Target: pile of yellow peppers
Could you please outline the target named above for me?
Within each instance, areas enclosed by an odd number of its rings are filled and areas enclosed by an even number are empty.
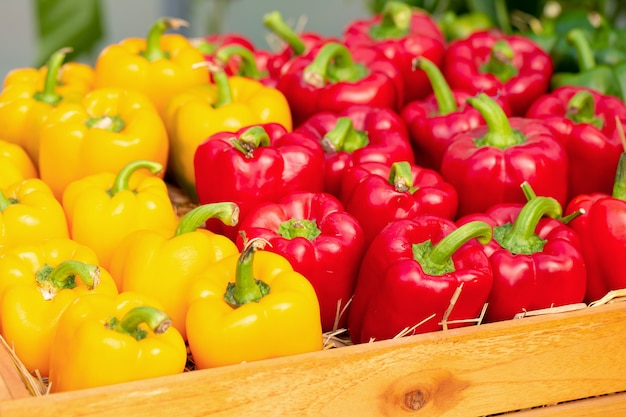
[[[49,380],[51,392],[61,392],[183,372],[192,360],[196,368],[207,368],[319,350],[323,347],[318,301],[310,283],[281,256],[262,250],[265,242],[252,239],[240,252],[232,241],[202,227],[209,218],[217,218],[229,226],[238,222],[238,206],[229,202],[201,205],[180,216],[167,191],[166,172],[184,187],[193,200],[193,151],[207,136],[226,127],[233,130],[255,123],[277,122],[291,130],[291,116],[287,102],[280,92],[251,79],[217,73],[210,75],[201,52],[181,35],[166,32],[186,23],[177,19],[161,18],[152,26],[146,39],[127,39],[102,49],[94,66],[66,61],[67,48],[55,52],[43,68],[17,68],[6,77],[0,91],[0,332],[30,372],[37,372]]]

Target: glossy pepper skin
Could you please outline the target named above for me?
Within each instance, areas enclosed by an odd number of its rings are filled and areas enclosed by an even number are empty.
[[[243,250],[244,239],[262,238],[269,242],[266,250],[276,253],[286,258],[297,272],[303,275],[312,285],[317,295],[320,307],[322,330],[326,332],[345,327],[347,316],[345,310],[353,293],[359,266],[365,249],[364,235],[360,224],[353,216],[345,211],[343,206],[337,198],[327,193],[295,192],[287,195],[278,202],[259,205],[245,217],[239,226],[238,247]]]
[[[49,114],[61,103],[73,103],[80,102],[85,95],[94,88],[94,71],[89,65],[71,62],[64,63],[65,58],[70,49],[64,48],[53,53],[44,67],[38,69],[32,68],[24,68],[11,71],[5,78],[0,96],[0,125],[2,129],[0,138],[19,145],[27,152],[33,163],[38,164],[40,135],[41,127],[45,124]]]
[[[155,301],[139,293],[127,292],[116,296],[112,295],[93,294],[81,297],[67,308],[60,320],[51,348],[50,375],[51,392],[57,393],[104,386],[114,384],[178,374],[184,371],[187,358],[185,342],[175,328],[171,327],[171,319]]]
[[[367,250],[358,276],[356,288],[349,315],[348,329],[352,343],[366,343],[372,340],[390,339],[407,331],[412,334],[442,330],[444,316],[457,292],[461,289],[451,314],[445,318],[451,321],[473,319],[480,315],[492,286],[492,274],[488,259],[476,237],[483,244],[491,239],[491,228],[483,222],[477,222],[458,229],[452,221],[434,216],[418,216],[413,218],[394,221],[382,230]],[[463,325],[450,323],[450,327]]]
[[[278,123],[288,131],[292,131],[292,119],[289,105],[284,95],[275,88],[267,87],[257,80],[239,76],[227,77],[223,70],[213,73],[214,83],[207,82],[190,88],[174,96],[167,106],[164,117],[170,140],[169,172],[195,203],[199,201],[195,187],[194,156],[199,145],[212,135],[221,132],[234,132],[250,125],[269,123]]]
[[[553,70],[553,66],[549,55],[531,40],[520,35],[507,35],[498,31],[483,31],[472,34],[467,38],[451,42],[446,50],[445,61],[442,71],[451,88],[465,90],[472,94],[483,93],[494,96],[502,95],[509,101],[514,116],[522,116],[534,100],[548,91]]]
[[[142,94],[135,91],[111,88],[94,89],[85,96],[80,103],[59,104],[53,113],[48,116],[46,125],[41,129],[39,168],[40,178],[49,184],[59,201],[65,189],[71,182],[91,175],[106,172],[116,173],[128,164],[136,160],[147,159],[166,166],[168,161],[169,143],[165,125],[151,102]]]
[[[494,206],[483,213],[467,216],[459,220],[458,224],[474,221],[483,221],[492,226],[494,239],[483,248],[489,257],[493,273],[493,285],[489,298],[485,318],[488,322],[512,319],[517,313],[581,302],[585,294],[587,270],[576,231],[560,220],[562,209],[557,201],[549,197],[534,197],[524,204],[503,204]]]
[[[379,232],[390,222],[422,215],[432,215],[451,220],[455,218],[458,205],[458,198],[456,190],[435,171],[405,161],[395,162],[390,166],[379,163],[372,172],[367,169],[371,167],[365,164],[354,167],[344,175],[344,179],[349,176],[353,177],[351,192],[345,201],[345,209],[356,218],[363,228],[367,247]]]
[[[439,170],[444,152],[456,134],[470,130],[470,129],[486,124],[479,111],[466,103],[466,99],[473,96],[469,92],[462,90],[452,90],[438,67],[431,61],[421,56],[414,61],[414,67],[422,70],[427,76],[429,81],[432,86],[433,92],[423,99],[411,101],[402,108],[401,116],[408,129],[417,164],[427,168]],[[510,106],[503,96],[493,97],[509,117],[512,113]]]
[[[148,295],[157,300],[170,317],[174,328],[186,339],[185,321],[187,309],[187,294],[189,285],[204,269],[226,257],[239,253],[237,245],[225,236],[213,233],[201,227],[208,218],[217,218],[228,225],[237,225],[239,212],[238,207],[232,203],[225,202],[195,207],[183,216],[175,232],[167,237],[153,230],[139,230],[125,237],[113,252],[109,269],[121,291],[130,291]]]
[[[149,161],[138,160],[129,164],[117,174],[109,173],[96,174],[71,183],[64,192],[62,202],[69,226],[71,238],[94,249],[103,267],[108,269],[113,252],[124,237],[137,230],[149,229],[169,237],[178,226],[178,218],[172,204],[164,180],[154,175],[163,167],[159,164]],[[150,170],[147,175],[144,169]]]
[[[527,200],[519,190],[520,185],[525,181],[529,182],[537,194],[555,198],[562,205],[566,204],[568,162],[566,150],[542,120],[514,117],[508,119],[500,107],[484,93],[474,98],[468,98],[469,103],[480,111],[487,124],[457,135],[447,149],[442,159],[441,172],[444,179],[455,187],[459,196],[458,216],[484,211],[493,205],[501,203],[523,203]]]
[[[21,180],[6,188],[0,189],[0,254],[13,247],[30,243],[37,243],[50,238],[69,238],[69,231],[65,213],[61,204],[54,196],[46,183],[36,178]]]
[[[625,157],[622,153],[616,172],[614,187],[610,194],[597,192],[598,193],[581,194],[575,197],[568,205],[565,212],[569,215],[582,209],[583,213],[569,223],[580,238],[582,251],[587,267],[587,286],[585,296],[585,302],[592,302],[601,298],[610,291],[626,288],[626,277],[623,252],[626,248],[626,224],[624,220],[626,216],[626,164]]]
[[[187,38],[179,34],[172,33],[164,34],[167,29],[177,29],[188,24],[184,20],[171,18],[160,18],[154,24],[150,30],[146,39],[138,38],[127,38],[116,44],[107,45],[99,54],[95,64],[95,88],[111,87],[115,88],[136,90],[147,96],[161,115],[172,96],[189,87],[195,85],[205,83],[209,76],[206,66],[196,64],[204,62],[204,57],[200,51],[195,48]]]
[[[568,201],[580,194],[587,194],[597,192],[608,194],[612,192],[615,174],[623,147],[615,119],[626,125],[626,104],[614,96],[604,95],[586,87],[563,86],[537,99],[529,109],[525,117],[543,119],[567,151],[569,163],[568,180]]]
[[[345,43],[349,48],[362,47],[371,48],[379,51],[393,62],[400,69],[405,87],[404,104],[414,100],[423,99],[433,91],[425,73],[420,70],[414,71],[412,64],[413,60],[418,57],[424,57],[435,63],[438,67],[442,65],[445,53],[446,43],[444,35],[434,18],[424,10],[412,7],[405,3],[397,1],[388,1],[380,13],[369,18],[355,20],[344,29],[343,38]]]
[[[275,253],[259,249],[265,244],[262,239],[255,239],[248,242],[241,254],[228,257],[209,268],[193,282],[189,295],[189,307],[186,323],[189,347],[196,367],[202,369],[236,364],[321,350],[323,345],[319,306],[315,292],[310,282],[293,268],[287,259]]]
[[[339,113],[323,112],[314,115],[298,128],[296,132],[312,137],[321,145],[324,151],[325,162],[324,175],[324,191],[334,195],[340,198],[341,178],[344,172],[351,167],[366,162],[383,162],[389,164],[398,161],[405,161],[414,162],[414,156],[405,125],[397,112],[384,108],[377,108],[366,105],[351,105]]]
[[[328,42],[315,52],[294,59],[289,68],[279,79],[276,88],[284,94],[290,105],[294,126],[299,126],[316,113],[325,111],[340,112],[352,104],[364,104],[376,107],[387,108],[399,111],[404,102],[404,85],[400,71],[394,63],[373,48],[359,47],[349,48],[340,42]]]
[[[9,345],[13,345],[17,354],[30,372],[37,370],[44,376],[48,376],[51,344],[60,317],[68,306],[81,295],[94,292],[114,295],[118,293],[117,288],[110,274],[104,269],[100,267],[95,253],[89,248],[66,238],[53,238],[39,244],[16,246],[0,257],[0,270],[4,272],[0,286],[0,328],[3,336]]]
[[[215,134],[199,145],[194,158],[197,193],[201,204],[231,201],[237,204],[240,210],[240,219],[244,219],[254,206],[267,202],[275,202],[291,192],[299,191],[322,192],[324,185],[324,155],[321,147],[314,139],[298,133],[288,133],[284,127],[275,123],[246,127],[234,133],[224,132]],[[206,228],[215,232],[224,234],[235,241],[237,227],[227,226],[220,222],[208,220]]]
[[[626,63],[620,62],[613,65],[603,64],[598,63],[595,58],[590,44],[584,33],[581,29],[577,28],[567,33],[566,38],[574,47],[577,53],[579,70],[576,72],[561,72],[553,74],[550,80],[550,88],[553,90],[559,87],[566,86],[578,86],[587,87],[606,95],[614,96],[624,101],[626,95]]]
[[[34,178],[38,177],[37,167],[32,161],[24,149],[20,145],[0,139],[0,189],[7,188],[15,183],[20,182],[26,179]]]
[[[314,53],[326,43],[331,42],[341,42],[337,37],[329,37],[316,32],[306,31],[298,33],[285,22],[280,12],[276,10],[263,15],[263,23],[265,27],[271,30],[272,34],[279,38],[285,45],[277,52],[270,55],[267,60],[267,69],[270,77],[276,81],[286,72],[296,57]]]

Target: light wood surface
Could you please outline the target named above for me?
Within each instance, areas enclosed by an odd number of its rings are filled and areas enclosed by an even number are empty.
[[[616,303],[571,312],[533,317],[361,345],[344,347],[315,353],[201,371],[188,372],[180,375],[35,398],[0,399],[1,417],[48,416],[181,416],[188,417],[213,415],[232,416],[480,416],[521,409],[520,416],[543,416],[554,410],[559,415],[625,415],[626,394],[617,394],[543,408],[529,408],[626,391],[626,303]],[[603,414],[594,414],[584,409],[594,405],[602,410]],[[582,414],[567,414],[578,409],[583,410]]]

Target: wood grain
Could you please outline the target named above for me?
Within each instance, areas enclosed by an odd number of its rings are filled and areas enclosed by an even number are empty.
[[[251,415],[345,416],[481,416],[626,391],[626,303],[617,303],[554,315],[540,316],[335,349],[315,353],[182,374],[174,376],[35,398],[25,398],[0,401],[1,417],[45,416],[164,416]],[[604,407],[605,415],[613,409],[622,411],[626,405],[623,393],[611,396],[590,399]],[[547,413],[542,408],[519,413],[538,413]]]

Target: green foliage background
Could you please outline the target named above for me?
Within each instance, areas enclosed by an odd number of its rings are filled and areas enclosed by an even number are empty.
[[[105,35],[106,22],[103,21],[102,4],[101,0],[33,0],[35,5],[37,36],[37,55],[35,65],[42,66],[53,51],[66,46],[73,48],[73,53],[68,56],[68,60],[75,59],[81,55],[91,53]],[[501,25],[505,23],[498,11],[504,7],[507,11],[520,10],[537,17],[541,14],[548,0],[400,0],[429,11],[436,17],[450,10],[460,13],[475,11],[481,11],[491,16],[493,21]],[[616,19],[623,17],[626,10],[626,2],[618,0],[564,0],[559,2],[562,8],[582,8],[599,11],[614,23]],[[367,2],[369,9],[374,13],[379,12],[388,0],[362,0]],[[210,24],[220,21],[220,16],[207,16],[207,33],[219,30],[219,24]],[[214,0],[203,0],[215,2],[218,13],[228,5],[228,1]]]

